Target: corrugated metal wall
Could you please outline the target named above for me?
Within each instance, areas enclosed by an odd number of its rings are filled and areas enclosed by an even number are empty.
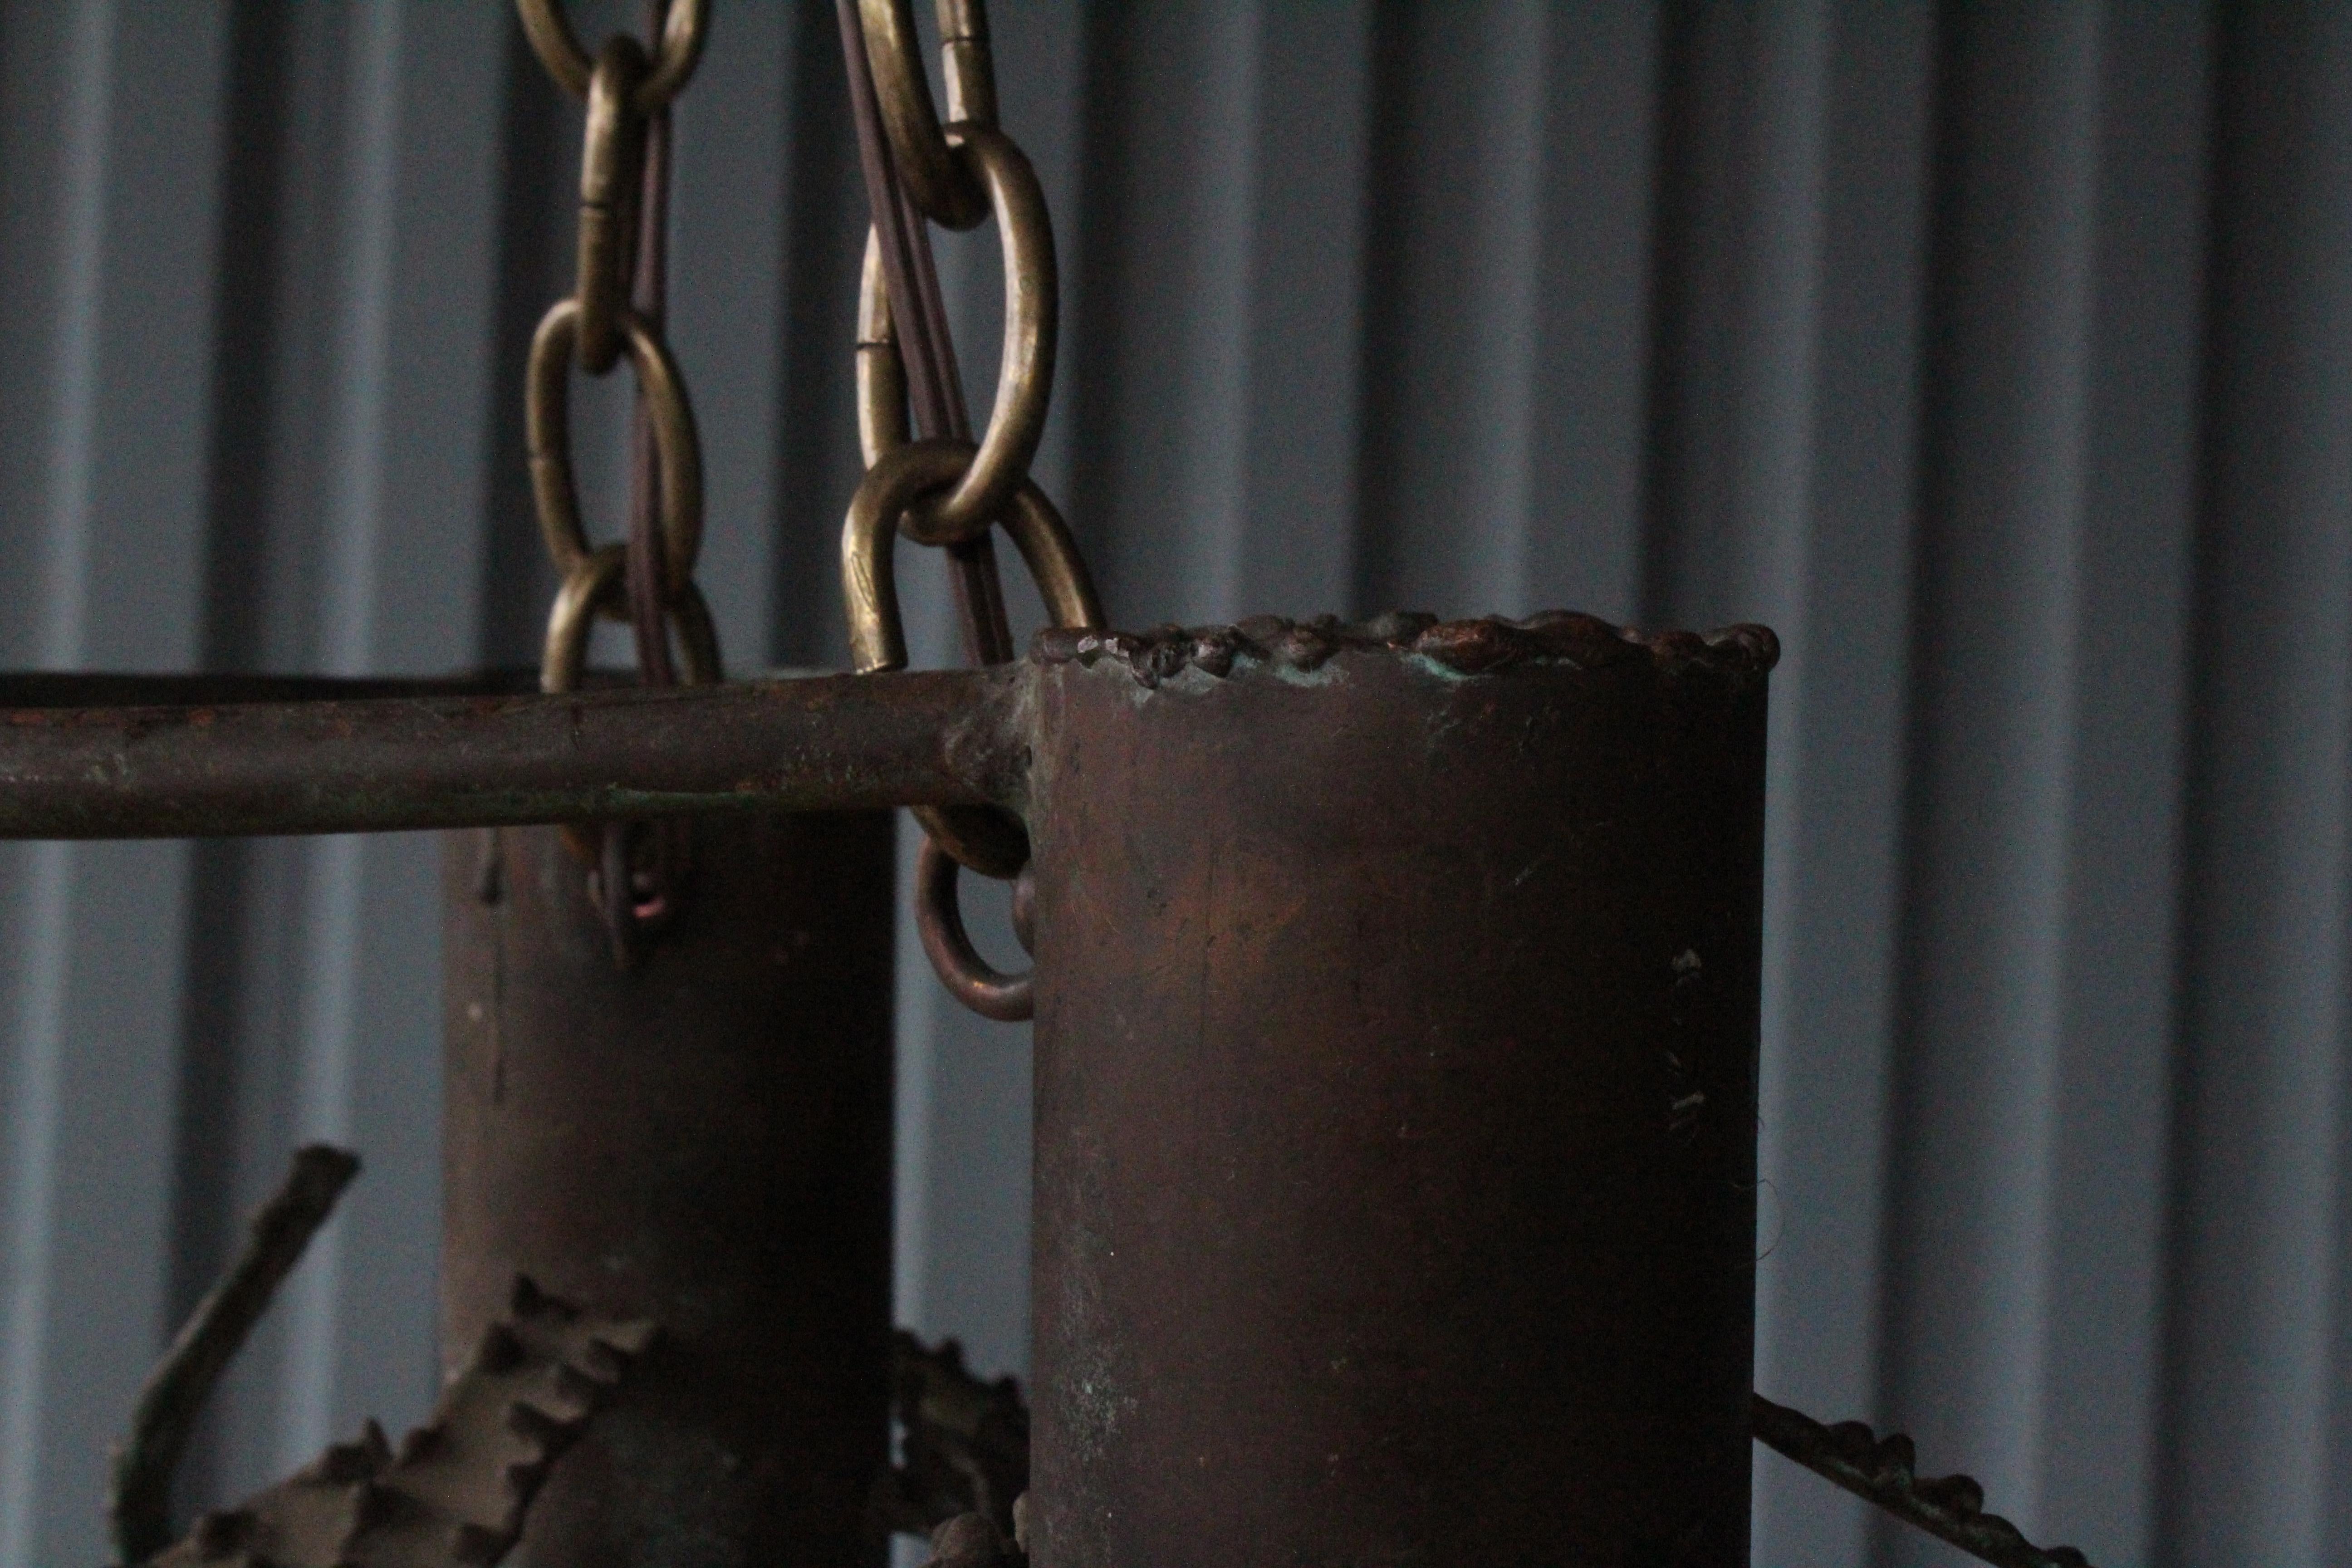
[[[2339,6],[1307,0],[997,4],[1005,120],[1044,174],[1065,260],[1065,377],[1040,473],[1073,516],[1123,623],[1401,605],[1457,613],[1567,605],[1652,625],[1764,619],[1776,628],[1759,1385],[1821,1413],[1904,1424],[1936,1466],[1969,1465],[2031,1532],[2074,1539],[2103,1564],[2316,1564],[2352,1558],[2346,1103],[2352,634],[2352,11]],[[545,596],[520,460],[520,358],[567,272],[578,112],[545,84],[500,5],[5,3],[0,29],[0,659],[40,667],[410,670],[530,658]],[[369,1173],[227,1391],[190,1499],[250,1486],[372,1412],[408,1420],[430,1394],[437,1084],[432,841],[17,847],[0,861],[0,1568],[96,1562],[100,1458],[144,1365],[301,1137],[355,1143]],[[726,4],[679,120],[673,338],[703,420],[713,522],[703,574],[737,668],[840,657],[832,541],[856,472],[847,355],[860,217],[829,5]],[[1013,1369],[1024,1361],[1025,1040],[946,1004],[916,957],[902,965],[901,1309]],[[1769,1455],[1759,1459],[1757,1562],[1769,1566],[1944,1562]],[[943,247],[967,368],[993,363],[992,237]],[[613,516],[625,405],[599,387],[579,399],[583,479]],[[915,590],[919,658],[951,657],[941,576],[926,562]]]

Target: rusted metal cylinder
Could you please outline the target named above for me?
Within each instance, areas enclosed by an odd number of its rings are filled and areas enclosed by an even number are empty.
[[[1043,639],[1030,814],[1036,852],[1035,1395],[1030,1542],[1037,1568],[1268,1564],[1746,1565],[1748,1560],[1765,676],[1775,649],[1761,629],[1639,641],[1582,616],[1511,625],[1386,617],[1364,629],[1251,622],[1234,631]]]
[[[444,1357],[461,1356],[504,1306],[517,1273],[598,1315],[656,1320],[663,1337],[539,1495],[512,1562],[531,1568],[877,1564],[885,1546],[870,1514],[878,1473],[888,1461],[892,831],[887,814],[714,816],[698,823],[682,910],[632,973],[618,971],[577,860],[553,828],[483,829],[446,836]]]

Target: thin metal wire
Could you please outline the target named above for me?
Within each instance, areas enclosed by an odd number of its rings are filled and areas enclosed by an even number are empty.
[[[662,552],[657,545],[657,500],[661,460],[642,383],[634,400],[631,438],[627,589],[642,682],[665,687],[677,683],[668,644]],[[667,289],[667,246],[670,153],[670,115],[666,105],[646,118],[631,305],[658,337],[664,332]],[[646,37],[661,38],[669,5],[668,0],[648,0]]]

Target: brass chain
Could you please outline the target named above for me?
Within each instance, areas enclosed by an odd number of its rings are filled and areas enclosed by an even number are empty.
[[[1086,563],[1060,514],[1029,474],[1047,416],[1058,341],[1058,281],[1050,218],[1034,171],[1016,143],[998,128],[992,64],[982,0],[937,0],[950,119],[941,124],[919,49],[910,0],[837,0],[873,222],[861,279],[856,353],[859,426],[866,471],[844,523],[843,568],[853,659],[861,673],[902,668],[908,658],[894,575],[895,538],[947,549],[957,560],[969,648],[977,663],[1012,657],[989,542],[998,524],[1013,538],[1057,627],[1100,626],[1102,611]],[[1029,976],[999,974],[974,953],[955,903],[958,865],[1015,882],[1016,929],[1027,946],[1028,837],[1017,820],[985,808],[919,808],[928,837],[917,889],[917,919],[926,952],[950,991],[980,1013],[1013,1021],[1032,1013]],[[995,401],[985,431],[971,439],[929,252],[927,221],[966,230],[993,216],[1001,231],[1005,293],[1003,344]]]
[[[714,624],[693,575],[703,533],[700,444],[685,382],[662,334],[669,105],[694,72],[709,27],[709,0],[653,0],[656,54],[627,35],[614,35],[590,58],[575,38],[558,0],[516,0],[523,31],[553,80],[585,105],[574,291],[550,308],[534,334],[526,375],[526,443],[540,531],[561,579],[548,624],[540,683],[548,693],[574,690],[583,677],[590,632],[597,618],[635,624],[641,680],[657,686],[676,681],[669,639],[675,629],[688,684],[716,683],[723,674]],[[617,963],[631,967],[654,932],[676,914],[690,842],[685,824],[667,822],[566,829],[566,841],[590,867],[590,892],[604,912]],[[570,377],[574,365],[590,375],[606,375],[625,357],[635,383],[631,462],[632,516],[626,540],[592,547],[582,521],[571,451]]]

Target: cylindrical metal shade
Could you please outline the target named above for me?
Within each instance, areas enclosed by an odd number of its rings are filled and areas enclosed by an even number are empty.
[[[1745,1566],[1748,1544],[1765,676],[1774,647],[1761,630],[1640,643],[1580,616],[1513,626],[1394,620],[1366,631],[1246,623],[1238,633],[1047,639],[1038,683],[1031,819],[1036,851],[1035,1415],[1031,1544],[1037,1568],[1231,1568],[1234,1563]]]

